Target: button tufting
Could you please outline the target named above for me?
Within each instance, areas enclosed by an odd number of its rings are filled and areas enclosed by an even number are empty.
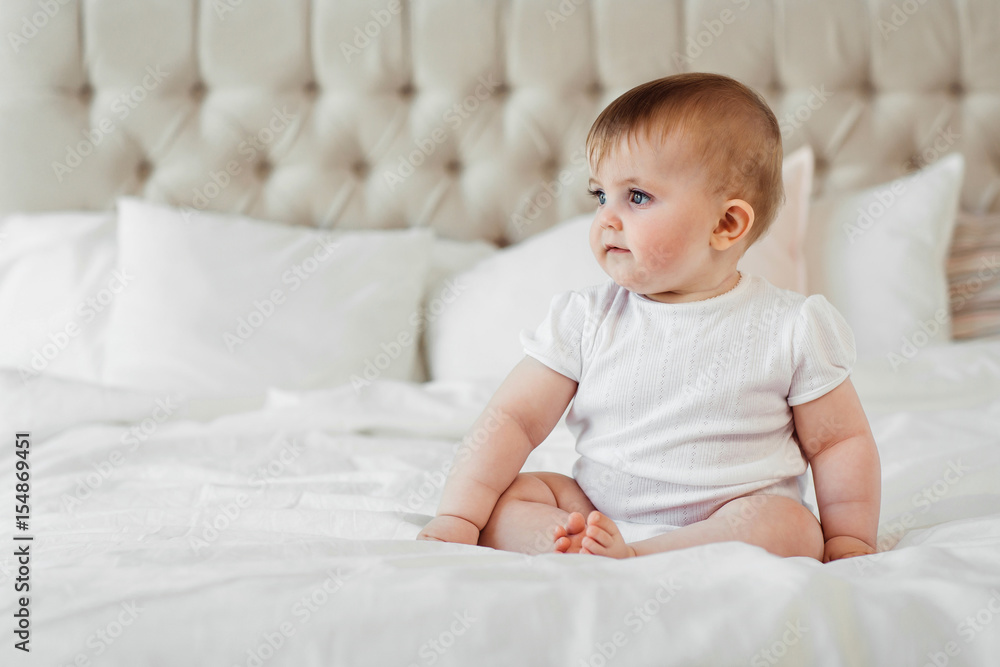
[[[446,172],[454,175],[460,173],[462,169],[462,163],[457,159],[451,159],[444,165]]]
[[[304,86],[305,93],[309,96],[316,96],[318,92],[319,88],[317,81],[310,81]]]
[[[369,166],[365,161],[359,160],[352,164],[350,169],[355,176],[359,178],[365,178],[369,172]]]
[[[191,85],[190,92],[191,97],[197,101],[201,101],[204,97],[206,92],[206,87],[203,81],[198,81]]]
[[[964,89],[963,85],[959,82],[953,82],[949,88],[950,93],[955,96],[962,96],[964,93]]]
[[[147,160],[144,159],[139,162],[136,168],[136,175],[139,181],[144,181],[148,179],[153,169],[152,164]]]
[[[587,91],[590,95],[599,96],[603,94],[604,88],[600,82],[595,81],[588,86]]]
[[[406,98],[411,97],[415,94],[416,90],[412,83],[407,82],[400,87],[398,92],[400,96]]]
[[[265,179],[273,172],[273,164],[267,160],[262,160],[256,164],[254,168],[254,172],[259,179]]]
[[[79,90],[78,95],[81,101],[85,104],[89,104],[93,96],[94,91],[92,86],[89,82],[84,84]]]

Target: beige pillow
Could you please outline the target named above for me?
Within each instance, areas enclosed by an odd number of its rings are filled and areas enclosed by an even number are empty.
[[[814,155],[808,144],[785,156],[782,169],[785,194],[785,203],[765,235],[748,249],[737,265],[740,270],[763,277],[775,286],[806,294],[807,276],[804,254],[804,242],[807,229],[814,168]]]
[[[947,263],[950,308],[952,315],[952,336],[956,339],[964,339],[1000,336],[1000,214],[976,215],[962,213],[958,218]]]

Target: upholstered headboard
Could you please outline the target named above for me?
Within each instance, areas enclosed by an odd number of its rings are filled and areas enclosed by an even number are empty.
[[[1000,211],[1000,4],[993,0],[411,0],[4,0],[0,9],[0,212],[112,208],[117,195],[130,194],[172,203],[295,223],[344,228],[432,227],[448,237],[511,243],[588,208],[583,140],[595,115],[613,98],[640,82],[685,70],[717,71],[736,77],[763,92],[782,123],[786,152],[809,142],[817,155],[817,191],[836,192],[884,181],[957,150],[967,157],[963,209]]]

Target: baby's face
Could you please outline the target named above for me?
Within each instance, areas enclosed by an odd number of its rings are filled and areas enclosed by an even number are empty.
[[[624,141],[612,152],[604,156],[599,169],[592,170],[590,186],[599,204],[590,233],[591,248],[603,269],[616,283],[629,290],[658,300],[675,301],[675,296],[660,293],[695,290],[707,279],[712,268],[709,241],[726,208],[724,196],[712,194],[703,167],[689,156],[681,140],[673,134],[661,142],[654,140]]]

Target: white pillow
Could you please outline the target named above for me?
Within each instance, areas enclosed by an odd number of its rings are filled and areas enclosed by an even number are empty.
[[[0,367],[18,370],[23,381],[46,375],[96,382],[100,380],[103,345],[111,305],[123,287],[116,273],[115,216],[113,212],[96,213],[16,214],[0,220],[0,323]]]
[[[466,288],[464,284],[455,280],[457,274],[470,268],[480,261],[496,253],[499,249],[494,244],[479,240],[465,241],[443,238],[435,236],[432,244],[421,319],[417,329],[422,339],[418,351],[418,373],[414,380],[422,382],[427,381],[430,377],[427,360],[427,331],[429,324],[436,320],[450,305],[462,295]]]
[[[822,293],[853,327],[859,359],[882,357],[895,369],[928,344],[945,343],[951,338],[946,260],[956,217],[965,161],[958,153],[949,155],[910,176],[847,195],[831,196],[813,203],[806,253],[810,294]]]
[[[303,389],[330,386],[353,381],[358,387],[375,379],[410,379],[413,374],[417,348],[416,329],[432,234],[426,230],[331,232],[203,212],[188,212],[125,197],[119,201],[118,243],[120,268],[131,277],[131,283],[113,304],[106,355],[105,380],[109,384],[147,390],[178,392],[194,397],[243,397],[263,395],[267,388]]]
[[[496,387],[523,356],[518,334],[523,329],[534,329],[546,314],[552,297],[559,292],[584,288],[610,279],[594,258],[589,245],[588,232],[594,213],[587,213],[573,218],[501,251],[452,278],[462,292],[429,326],[426,344],[430,377],[435,380],[489,381]],[[754,249],[747,272],[757,273],[778,286],[800,290],[802,232],[806,225],[804,218],[811,189],[813,155],[808,147],[789,155],[783,171],[787,202],[767,234],[749,249],[741,260],[740,267]]]
[[[454,284],[461,289],[461,294],[430,323],[427,334],[427,356],[431,378],[435,380],[488,381],[497,386],[524,354],[518,336],[521,329],[534,327],[546,315],[552,296],[559,292],[586,287],[610,279],[594,258],[589,245],[587,232],[595,214],[588,213],[573,218],[486,258],[471,269],[453,276]]]
[[[807,275],[804,251],[808,223],[814,168],[814,154],[807,144],[786,156],[782,167],[785,202],[766,234],[748,249],[738,263],[738,267],[741,271],[762,276],[775,286],[805,294],[807,289]]]

